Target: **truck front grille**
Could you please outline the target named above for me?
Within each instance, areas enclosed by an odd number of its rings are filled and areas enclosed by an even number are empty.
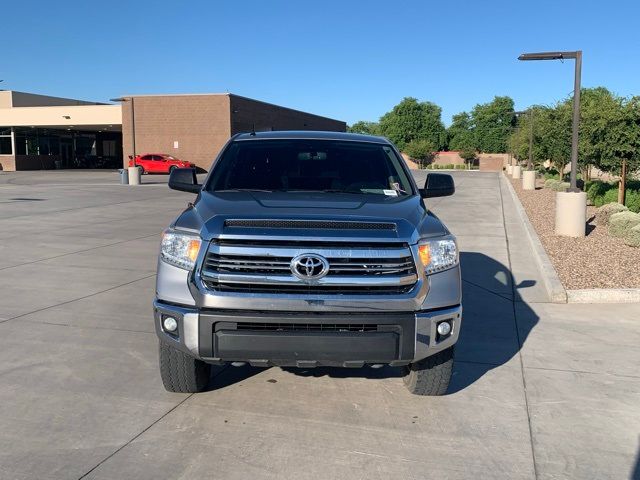
[[[398,275],[414,274],[415,269],[411,255],[405,257],[395,258],[361,258],[333,257],[327,258],[330,266],[328,276],[334,276],[354,275],[363,276]],[[205,263],[205,268],[210,271],[216,271],[220,273],[238,273],[269,274],[290,273],[291,258],[287,257],[255,256],[248,257],[243,255],[222,255],[214,253],[208,253]]]
[[[394,295],[410,293],[417,281],[416,269],[411,251],[405,243],[385,243],[378,247],[371,243],[327,243],[270,241],[268,245],[254,245],[245,241],[236,243],[227,240],[219,243],[213,242],[210,246],[205,259],[201,275],[204,286],[209,290],[223,292],[240,292],[274,294],[323,295]],[[328,262],[330,268],[325,276],[316,280],[303,280],[292,274],[291,263],[293,258],[304,254],[322,255]]]

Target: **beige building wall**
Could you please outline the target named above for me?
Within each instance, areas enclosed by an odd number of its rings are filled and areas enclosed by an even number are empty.
[[[218,152],[231,135],[230,122],[230,104],[228,95],[166,95],[161,96],[134,96],[136,150],[136,154],[155,153],[165,153],[186,161],[189,161],[208,171]],[[133,155],[131,101],[122,102],[123,158],[126,165],[129,155]]]
[[[478,155],[479,161],[480,171],[502,171],[504,166],[508,163],[509,154],[505,153],[482,153]]]

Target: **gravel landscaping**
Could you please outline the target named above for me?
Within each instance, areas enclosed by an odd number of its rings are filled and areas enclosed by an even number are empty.
[[[562,282],[566,289],[613,288],[640,288],[640,248],[627,246],[622,239],[610,236],[606,227],[596,225],[594,221],[595,207],[589,206],[587,210],[587,236],[583,238],[560,237],[554,234],[555,212],[555,192],[542,187],[543,182],[538,179],[536,191],[524,191],[520,180],[514,180],[508,177],[511,182]]]

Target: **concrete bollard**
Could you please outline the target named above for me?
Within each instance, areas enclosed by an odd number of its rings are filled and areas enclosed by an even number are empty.
[[[556,235],[581,238],[585,236],[587,210],[586,206],[587,202],[587,196],[585,192],[556,192],[555,230]]]
[[[128,167],[128,175],[129,185],[139,185],[141,182],[141,178],[140,169],[137,167]]]
[[[521,175],[521,166],[519,165],[514,165],[512,169],[512,178],[515,179],[520,179]]]
[[[535,188],[536,172],[531,170],[527,170],[522,172],[522,184],[523,190],[535,190]]]

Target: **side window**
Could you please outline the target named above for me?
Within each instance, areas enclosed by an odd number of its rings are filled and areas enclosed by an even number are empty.
[[[152,160],[152,156],[150,155],[146,155],[140,158],[143,160]]]
[[[160,161],[163,160],[163,157],[158,155],[152,155],[152,160],[156,161]]]

